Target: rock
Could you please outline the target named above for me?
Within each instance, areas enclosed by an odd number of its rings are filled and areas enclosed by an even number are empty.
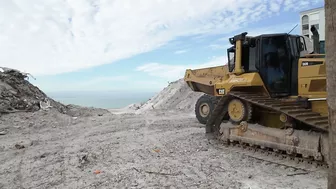
[[[88,162],[88,155],[86,154],[82,156],[81,156],[79,160],[80,164],[84,164]]]
[[[43,154],[39,157],[42,159],[46,157],[46,154]]]
[[[25,146],[20,144],[15,144],[15,148],[17,149],[21,149],[25,148]]]

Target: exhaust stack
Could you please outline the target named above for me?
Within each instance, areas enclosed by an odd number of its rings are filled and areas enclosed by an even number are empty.
[[[319,34],[317,30],[314,25],[312,25],[310,31],[311,29],[311,31],[313,34],[313,40],[314,54],[319,54],[320,52],[320,44],[319,39],[320,41],[319,36]]]

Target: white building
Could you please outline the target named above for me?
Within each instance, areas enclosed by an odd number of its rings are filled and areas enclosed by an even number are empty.
[[[321,8],[317,8],[304,11],[300,12],[300,21],[301,31],[301,35],[305,36],[311,39],[312,39],[312,31],[311,33],[310,28],[313,24],[317,30],[318,30],[320,39],[320,45],[322,52],[320,53],[324,53],[325,33],[325,12],[324,7],[319,7]]]
[[[325,40],[325,12],[324,7],[320,7],[322,8],[318,8],[304,11],[300,12],[301,33],[306,36],[310,38],[311,38],[312,34],[310,31],[310,27],[313,25],[315,25],[315,26],[318,31],[320,36],[320,40]]]

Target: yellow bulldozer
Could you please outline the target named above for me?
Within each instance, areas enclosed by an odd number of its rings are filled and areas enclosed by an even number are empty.
[[[220,139],[230,143],[240,142],[244,144],[322,163],[328,164],[328,108],[326,100],[327,95],[326,88],[326,75],[325,54],[319,54],[318,44],[314,43],[314,53],[307,52],[306,39],[302,36],[285,33],[267,34],[256,36],[248,36],[246,32],[230,38],[229,41],[232,46],[227,51],[228,65],[193,70],[187,69],[185,73],[184,80],[193,91],[206,93],[198,99],[195,108],[195,114],[200,123],[205,124],[206,133],[211,133]],[[318,37],[317,31],[312,28],[313,35]]]

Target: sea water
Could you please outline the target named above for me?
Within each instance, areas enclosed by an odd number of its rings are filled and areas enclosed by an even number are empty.
[[[137,93],[122,91],[115,91],[83,92],[79,92],[45,92],[49,97],[55,100],[64,104],[72,104],[89,107],[104,108],[109,109],[122,108],[131,104],[145,102],[155,95],[155,92],[135,92]]]

